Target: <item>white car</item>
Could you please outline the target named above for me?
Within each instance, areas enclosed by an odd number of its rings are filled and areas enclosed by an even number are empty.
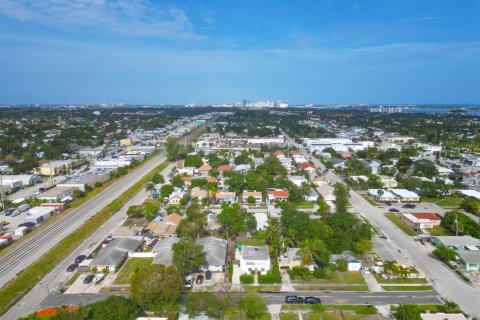
[[[105,273],[96,273],[93,280],[96,283],[98,283],[102,281],[105,277],[106,276]]]
[[[193,276],[190,275],[186,277],[185,282],[185,288],[192,288],[193,284],[193,278],[194,280]]]
[[[367,267],[363,267],[362,270],[365,275],[370,275],[371,273],[370,269]]]

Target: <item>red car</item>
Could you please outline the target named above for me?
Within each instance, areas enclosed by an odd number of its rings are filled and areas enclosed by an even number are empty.
[[[196,279],[196,284],[202,284],[204,279],[204,276],[202,275],[198,275]]]

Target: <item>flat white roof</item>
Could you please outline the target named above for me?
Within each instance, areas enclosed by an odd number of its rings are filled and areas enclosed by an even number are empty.
[[[425,313],[420,315],[422,319],[423,320],[467,320],[467,319],[462,313],[452,314],[439,313],[433,314],[429,313]]]
[[[459,192],[466,196],[473,197],[478,198],[476,199],[480,199],[480,192],[473,190],[466,189],[464,190],[459,190]]]
[[[368,193],[374,196],[378,196],[377,190],[383,190],[383,195],[382,193],[381,198],[396,198],[396,196],[392,193],[388,191],[381,189],[368,189]]]
[[[419,198],[419,196],[414,192],[404,189],[391,189],[391,192],[402,198]]]
[[[433,220],[427,219],[420,219],[415,216],[414,215],[409,213],[406,213],[402,215],[409,220],[415,223],[423,223],[423,222],[427,223],[432,221]]]

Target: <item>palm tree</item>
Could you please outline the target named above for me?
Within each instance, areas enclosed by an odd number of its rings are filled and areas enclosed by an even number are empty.
[[[301,266],[309,266],[313,264],[313,257],[315,249],[313,240],[307,239],[300,244],[300,250],[296,253],[302,256],[301,259]]]
[[[280,226],[279,219],[277,218],[270,218],[268,227],[266,229],[265,241],[269,246],[271,255],[274,257],[278,257],[280,250]]]
[[[386,260],[383,265],[383,272],[391,276],[396,265],[396,261]]]
[[[155,189],[155,185],[151,182],[150,182],[146,185],[146,189],[149,193],[150,191],[150,193],[153,198],[153,192]]]
[[[282,246],[283,244],[283,250],[285,251],[290,247],[294,247],[296,243],[293,236],[289,233],[288,233],[283,236]]]

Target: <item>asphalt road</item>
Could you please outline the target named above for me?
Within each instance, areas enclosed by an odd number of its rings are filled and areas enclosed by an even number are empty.
[[[362,197],[353,190],[350,193],[350,202],[353,207],[352,211],[357,213],[368,219],[371,224],[383,232],[390,243],[404,259],[408,261],[423,273],[430,281],[439,294],[444,297],[459,304],[463,311],[471,315],[478,317],[480,316],[480,290],[472,287],[464,281],[450,269],[431,255],[431,248],[422,246],[416,242],[409,236],[399,229],[389,220],[384,215],[386,209],[373,207]],[[295,146],[299,148],[303,155],[308,157],[318,168],[325,169],[319,160],[310,156],[303,146],[296,143],[284,132],[286,139]],[[342,180],[330,170],[326,175],[326,179],[331,182],[337,182]]]
[[[293,294],[303,297],[312,296],[320,298],[323,304],[334,305],[386,305],[404,303],[427,304],[441,304],[443,302],[435,291],[419,292],[380,292],[376,293],[354,292],[320,292],[295,292]],[[60,305],[81,304],[83,305],[104,299],[110,295],[107,294],[51,294],[50,297],[46,297],[40,304],[41,307],[46,307],[50,305]],[[267,299],[268,304],[285,304],[285,297],[289,293],[280,293],[273,292],[269,293],[259,293]]]

